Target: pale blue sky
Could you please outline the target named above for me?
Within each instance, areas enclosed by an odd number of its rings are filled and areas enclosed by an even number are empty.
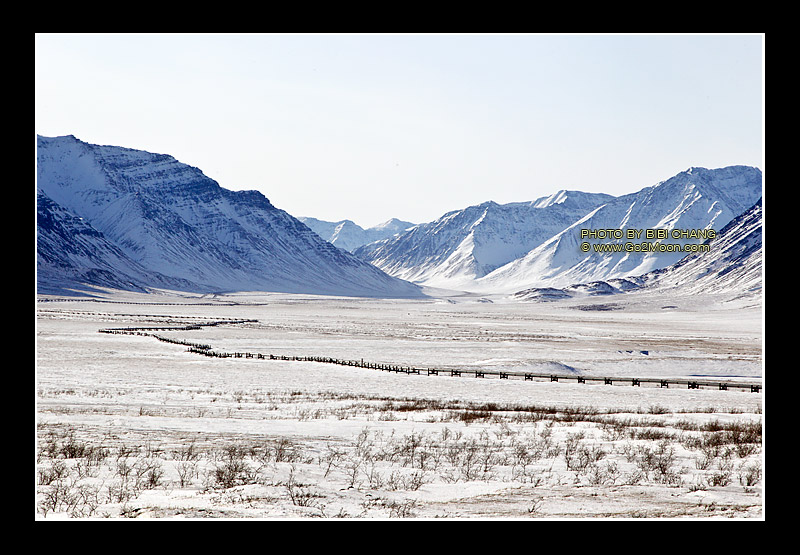
[[[348,218],[367,228],[394,217],[418,223],[435,219],[445,212],[490,200],[501,203],[532,200],[564,188],[621,195],[650,186],[692,166],[715,168],[739,163],[764,168],[764,35],[293,34],[285,35],[216,34],[36,34],[36,133],[47,136],[71,134],[84,141],[165,153],[199,168],[226,189],[259,189],[277,206],[296,216],[311,216],[332,221]]]

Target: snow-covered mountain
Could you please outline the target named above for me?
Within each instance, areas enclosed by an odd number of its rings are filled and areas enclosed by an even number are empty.
[[[61,293],[67,288],[73,288],[83,283],[118,289],[146,291],[147,283],[165,288],[184,289],[188,284],[180,280],[175,280],[150,272],[125,254],[83,219],[68,212],[45,195],[38,193],[37,201],[37,288],[40,293]]]
[[[581,231],[615,229],[627,234],[627,230],[666,229],[670,237],[661,242],[673,244],[701,243],[703,238],[673,238],[673,230],[719,230],[754,204],[762,195],[762,175],[760,169],[744,166],[733,166],[719,169],[691,168],[663,182],[635,193],[618,197],[596,208],[523,256],[477,280],[474,289],[480,291],[513,292],[531,288],[562,288],[574,284],[637,276],[672,265],[685,256],[686,252],[593,252],[583,252],[580,246],[582,242],[593,244],[641,242],[645,239],[631,241],[625,237],[614,242],[582,238]]]
[[[37,248],[37,283],[49,287],[86,281],[90,284],[138,287],[164,287],[205,292],[247,290],[386,297],[419,296],[419,287],[388,275],[328,243],[291,215],[275,207],[258,191],[229,191],[194,167],[179,162],[171,156],[113,146],[92,145],[70,136],[49,138],[37,136]]]
[[[393,218],[379,225],[365,229],[350,220],[343,220],[336,222],[331,222],[309,217],[299,217],[298,219],[304,223],[321,237],[338,247],[351,252],[362,245],[391,237],[409,228],[414,227],[413,223]]]
[[[666,292],[683,295],[724,295],[734,298],[760,294],[763,287],[763,245],[762,241],[763,219],[762,199],[759,199],[752,207],[723,227],[715,238],[703,242],[711,248],[707,251],[689,254],[675,264],[628,279],[614,279],[583,284],[578,284],[563,288],[531,288],[514,293],[512,297],[523,300],[549,301],[586,296],[611,295],[643,290]]]
[[[457,289],[470,288],[476,280],[525,254],[591,211],[615,198],[609,195],[568,191],[560,191],[552,195],[529,202],[501,204],[491,201],[447,213],[435,221],[418,225],[394,237],[359,247],[354,252],[358,257],[375,265],[392,275],[431,286]]]
[[[729,294],[744,295],[761,292],[763,285],[763,210],[762,199],[759,199],[754,206],[728,223],[714,240],[709,240],[710,251],[690,254],[672,266],[646,274],[641,281],[644,286],[662,289],[672,289],[688,294]]]

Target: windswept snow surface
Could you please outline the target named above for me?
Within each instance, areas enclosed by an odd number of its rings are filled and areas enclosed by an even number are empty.
[[[567,376],[706,377],[763,383],[761,304],[636,292],[612,299],[580,298],[543,304],[514,301],[500,296],[453,295],[410,300],[253,293],[198,295],[164,291],[142,294],[109,290],[86,300],[41,295],[37,304],[36,379],[37,463],[36,518],[268,518],[455,519],[716,518],[763,519],[762,391],[595,384],[449,375],[414,375],[304,361],[206,357],[149,336],[98,334],[99,329],[138,326],[163,327],[235,319],[248,322],[157,333],[163,337],[211,345],[214,350],[294,356],[323,356],[443,369],[541,371]]]

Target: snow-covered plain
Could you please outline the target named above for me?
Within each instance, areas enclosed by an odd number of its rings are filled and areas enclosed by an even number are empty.
[[[702,389],[540,380],[480,378],[467,374],[412,375],[304,361],[206,357],[152,337],[97,333],[104,328],[174,326],[228,319],[257,320],[184,331],[158,331],[158,335],[209,345],[216,351],[344,358],[439,369],[527,371],[589,376],[726,378],[763,384],[762,298],[723,302],[710,298],[642,293],[541,303],[443,292],[425,300],[389,300],[260,293],[204,296],[163,292],[148,295],[107,291],[95,298],[38,297],[36,356],[37,518],[353,518],[376,519],[413,518],[567,519],[602,518],[764,518],[763,391]]]

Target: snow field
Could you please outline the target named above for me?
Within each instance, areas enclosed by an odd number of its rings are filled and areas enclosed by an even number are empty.
[[[98,334],[100,328],[247,318],[258,322],[162,334],[210,344],[214,349],[296,355],[319,355],[423,366],[522,369],[557,363],[586,374],[615,372],[619,375],[711,375],[762,378],[760,309],[640,297],[612,311],[578,310],[576,302],[547,305],[468,297],[411,301],[258,294],[204,297],[115,294],[96,300],[37,303],[37,518],[161,517],[170,518],[583,518],[763,518],[763,393],[508,380],[408,375],[307,362],[206,358],[149,337]]]

